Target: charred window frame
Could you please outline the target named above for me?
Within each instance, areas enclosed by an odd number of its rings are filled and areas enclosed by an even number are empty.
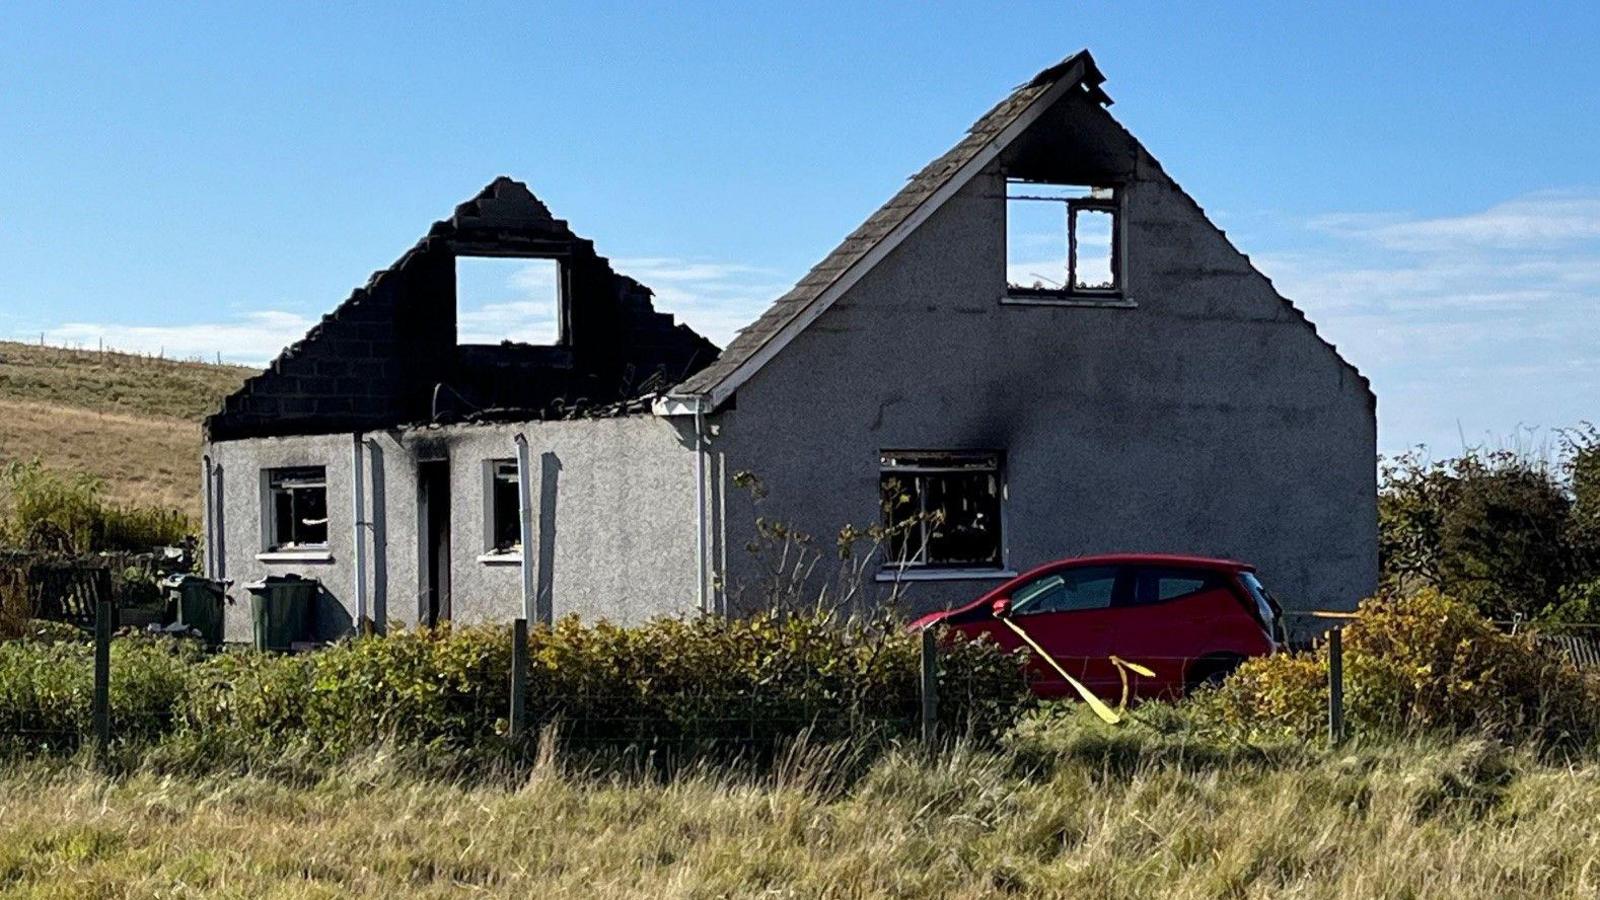
[[[269,552],[301,550],[325,550],[328,546],[328,523],[326,469],[320,466],[300,466],[269,469],[264,472],[264,494],[265,550]]]
[[[485,555],[521,556],[521,518],[518,465],[516,459],[495,459],[484,461],[485,502]]]
[[[883,525],[888,534],[885,546],[887,568],[910,570],[1000,570],[1004,568],[1003,513],[1004,486],[1002,453],[995,451],[881,451],[880,456],[880,500]]]
[[[1006,179],[1005,301],[1024,304],[1129,305],[1125,297],[1125,228],[1122,190],[1110,185],[1093,186]]]

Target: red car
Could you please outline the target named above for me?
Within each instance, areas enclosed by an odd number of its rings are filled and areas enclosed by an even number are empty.
[[[1199,685],[1218,682],[1247,658],[1271,653],[1280,646],[1281,610],[1249,564],[1230,560],[1172,555],[1118,554],[1062,560],[1041,566],[1010,580],[967,605],[923,616],[909,626],[915,630],[940,625],[974,636],[987,635],[1008,651],[1023,648],[1026,642],[1001,618],[1009,618],[1072,675],[1105,700],[1116,702],[1121,696],[1122,678],[1112,656],[1152,669],[1154,679],[1128,673],[1132,698],[1176,697]],[[1074,694],[1071,688],[1050,663],[1036,658],[1030,664],[1030,683],[1043,698]]]

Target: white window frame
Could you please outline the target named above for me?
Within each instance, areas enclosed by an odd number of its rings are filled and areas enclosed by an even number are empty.
[[[328,505],[329,492],[328,488],[327,467],[323,465],[303,464],[265,467],[260,470],[261,547],[257,560],[268,562],[318,562],[331,560],[330,545],[332,530],[331,510]],[[283,491],[319,487],[323,491],[325,518],[325,537],[321,543],[296,543],[285,541],[278,532],[277,519],[277,495]],[[301,477],[291,479],[285,478],[285,473],[317,469],[321,474],[320,478]]]

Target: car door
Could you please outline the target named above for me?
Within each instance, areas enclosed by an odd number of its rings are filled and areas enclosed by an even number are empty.
[[[1132,589],[1131,581],[1123,566],[1066,566],[1042,574],[1011,591],[1009,609],[1012,622],[1026,633],[1065,670],[1103,698],[1116,699],[1112,686],[1118,684],[1116,672],[1108,660],[1106,642],[1108,620],[1119,597]],[[1054,666],[1037,658],[1030,663],[1030,674],[1036,694],[1047,697],[1076,695]]]
[[[1187,668],[1195,659],[1216,649],[1215,633],[1225,613],[1238,603],[1230,592],[1225,574],[1202,568],[1178,566],[1138,566],[1132,571],[1132,590],[1120,595],[1113,609],[1106,614],[1105,645],[1107,654],[1145,666],[1155,672],[1154,679],[1130,674],[1130,686],[1134,697],[1176,696],[1183,691]]]

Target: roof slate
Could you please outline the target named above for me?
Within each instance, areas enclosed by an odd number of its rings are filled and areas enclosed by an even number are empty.
[[[1087,50],[1083,50],[1044,70],[1019,87],[977,121],[959,143],[915,174],[905,186],[849,235],[789,291],[771,304],[751,325],[742,328],[714,362],[677,386],[672,394],[691,395],[708,393],[756,355],[772,338],[799,315],[984,149],[995,136],[1006,129],[1039,97],[1082,62],[1080,79],[1100,103],[1111,103],[1098,86],[1104,81]]]

